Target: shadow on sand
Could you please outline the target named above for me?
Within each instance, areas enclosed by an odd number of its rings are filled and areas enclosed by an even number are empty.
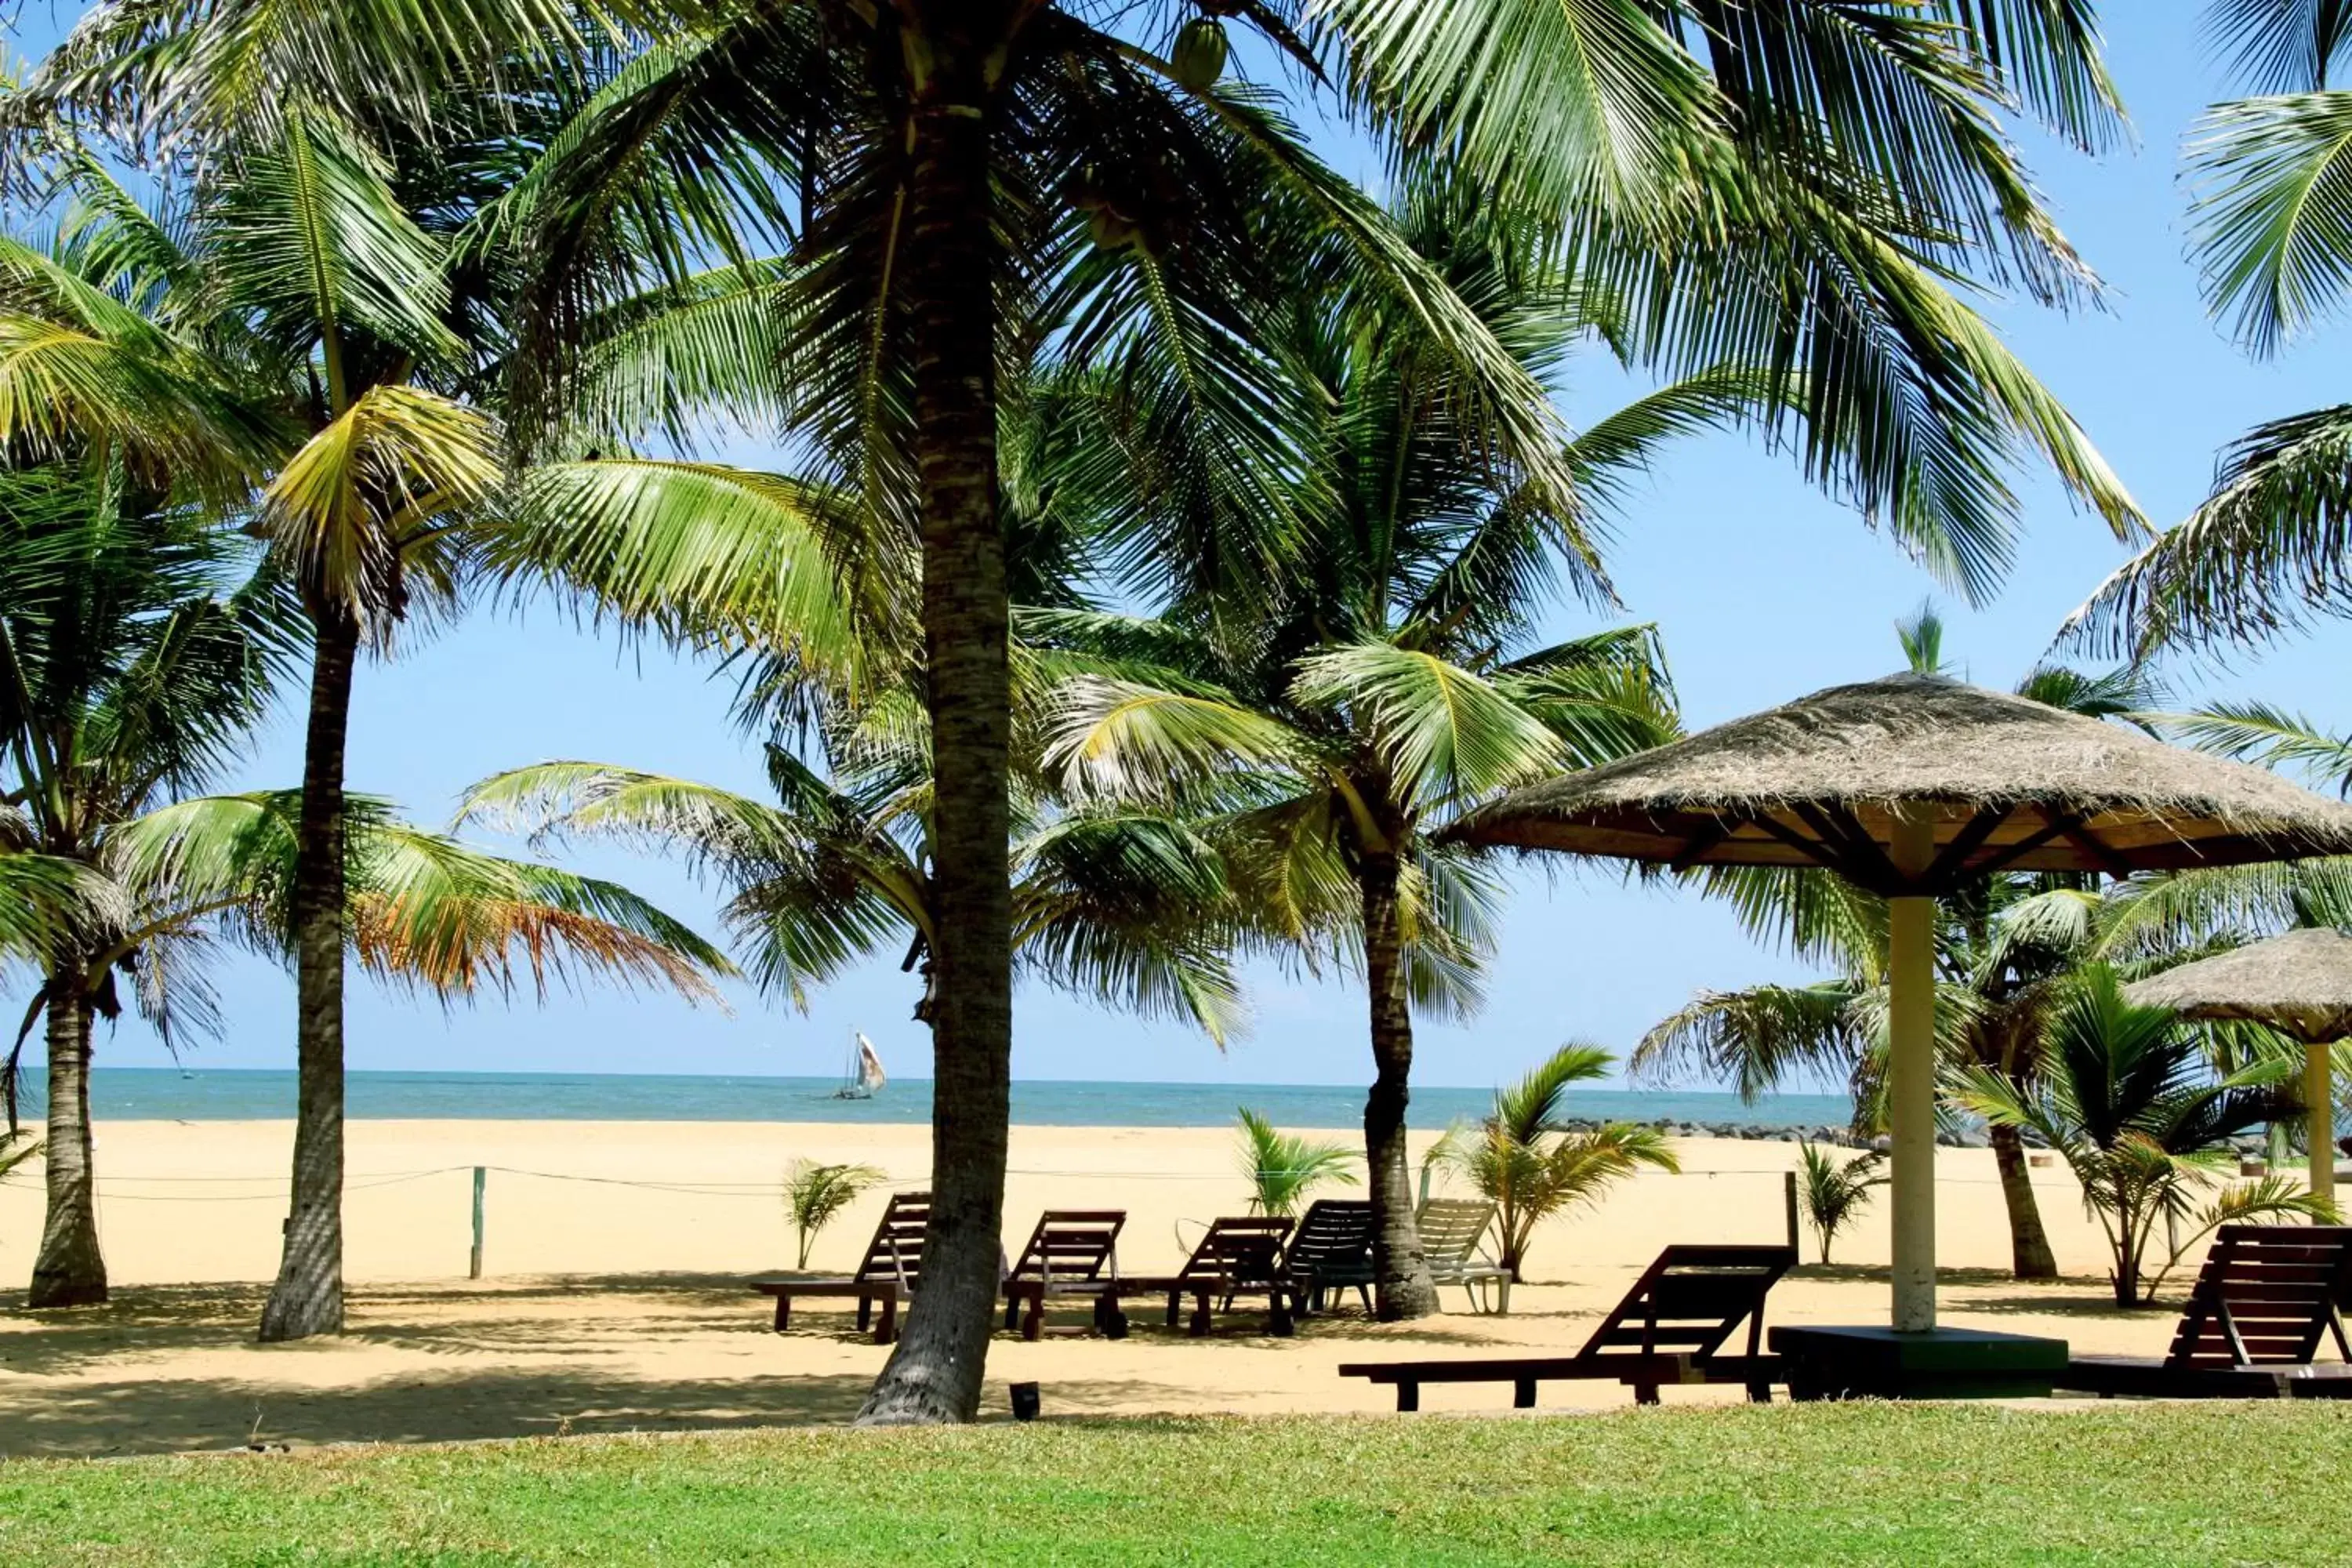
[[[253,1340],[267,1288],[259,1284],[125,1287],[104,1307],[28,1313],[16,1296],[0,1301],[0,1456],[118,1454],[357,1442],[397,1443],[845,1422],[855,1416],[887,1352],[856,1330],[849,1311],[796,1314],[800,1356],[776,1356],[769,1306],[733,1275],[641,1274],[355,1288],[344,1335],[268,1347]],[[1150,1405],[1167,1386],[1118,1376],[1053,1378],[1045,1393],[1054,1414],[1076,1416]],[[1301,1337],[1475,1344],[1475,1336],[1322,1315],[1301,1326]],[[1138,1315],[1137,1336],[1244,1350],[1284,1343],[1263,1335],[1263,1315],[1243,1311],[1198,1342]],[[992,1379],[987,1395],[1003,1416],[1002,1382]]]

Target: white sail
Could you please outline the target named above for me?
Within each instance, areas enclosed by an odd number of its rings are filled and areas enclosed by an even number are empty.
[[[868,1094],[877,1091],[887,1084],[887,1077],[882,1063],[871,1041],[860,1031],[856,1036],[858,1053],[858,1078],[860,1085]]]

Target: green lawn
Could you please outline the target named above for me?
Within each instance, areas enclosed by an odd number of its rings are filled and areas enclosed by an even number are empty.
[[[969,1563],[1456,1564],[1530,1562],[1660,1563],[2324,1563],[2352,1559],[2352,1500],[2342,1461],[2352,1449],[2352,1406],[2116,1405],[2084,1412],[1865,1405],[1664,1410],[1541,1420],[1195,1420],[875,1433],[829,1429],[102,1461],[16,1461],[0,1466],[0,1551],[11,1563]]]

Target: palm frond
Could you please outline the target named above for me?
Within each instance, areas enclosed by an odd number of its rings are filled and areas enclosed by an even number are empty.
[[[1254,710],[1213,689],[1191,691],[1094,677],[1082,677],[1066,684],[1057,699],[1045,764],[1081,788],[1114,795],[1154,796],[1190,781],[1219,774],[1234,765],[1280,767],[1312,756],[1298,734],[1275,717]]]
[[[2222,452],[2210,494],[2187,520],[2165,532],[2116,571],[2070,616],[2063,637],[2136,658],[2164,647],[2196,647],[2224,640],[2253,644],[2303,625],[2310,615],[2340,612],[2352,599],[2352,405],[2300,413],[2257,427]]]
[[[1701,66],[1658,21],[1654,8],[1626,0],[1317,0],[1308,15],[1343,40],[1349,80],[1406,143],[1444,147],[1486,183],[1543,207],[1567,212],[1598,203],[1627,210],[1672,188],[1696,148],[1724,133],[1724,105]]]
[[[1288,695],[1306,708],[1345,709],[1388,768],[1403,799],[1430,803],[1472,798],[1513,784],[1528,782],[1559,765],[1564,749],[1554,732],[1502,689],[1433,654],[1382,643],[1369,642],[1326,649],[1300,662]]]
[[[2199,261],[2210,310],[2231,318],[2233,333],[2256,354],[2264,356],[2333,311],[2352,273],[2352,91],[2340,90],[2240,100],[2217,106],[2200,121],[2188,146],[2192,252]]]
[[[462,542],[435,525],[488,499],[503,479],[497,426],[481,412],[423,389],[384,383],[370,388],[288,460],[263,491],[259,524],[309,591],[381,640],[407,612],[413,584],[446,582],[446,560]]]
[[[708,463],[631,458],[536,465],[523,476],[514,507],[485,533],[489,567],[510,579],[530,576],[551,580],[580,595],[593,611],[646,625],[677,640],[752,647],[791,660],[809,677],[855,686],[903,632],[904,605],[883,595],[908,591],[904,581],[891,584],[886,562],[869,556],[838,492],[797,479]]]
[[[445,322],[449,296],[441,243],[420,227],[391,186],[392,171],[349,125],[324,111],[299,111],[287,114],[275,142],[247,160],[207,221],[218,226],[213,239],[221,276],[237,299],[306,351],[314,338],[320,345],[331,414],[342,415],[352,386],[343,362],[345,332],[363,334],[385,347],[429,363],[454,362],[464,348]]]
[[[525,976],[541,996],[552,982],[574,985],[593,977],[663,986],[691,999],[716,999],[712,978],[735,973],[727,957],[684,925],[619,885],[541,865],[491,856],[399,822],[379,803],[355,799],[348,836],[349,934],[354,954],[364,968],[390,983],[459,1001],[487,990],[509,994]],[[222,913],[264,950],[289,951],[298,801],[290,793],[257,793],[180,801],[124,825],[110,837],[109,861],[119,879],[150,902]]]
[[[1236,1113],[1242,1134],[1241,1165],[1252,1189],[1251,1212],[1276,1215],[1295,1215],[1314,1186],[1329,1184],[1355,1185],[1359,1177],[1348,1167],[1357,1153],[1344,1145],[1282,1133],[1262,1114],[1244,1107]]]
[[[2214,43],[2232,52],[2235,73],[2249,79],[2259,91],[2283,92],[2325,89],[2333,68],[2352,40],[2352,11],[2339,0],[2216,0],[2208,12],[2207,29]]]
[[[1870,1048],[1875,1033],[1859,1005],[1862,994],[1849,982],[1831,981],[1802,987],[1761,985],[1733,992],[1701,992],[1693,1001],[1650,1029],[1637,1044],[1629,1064],[1635,1076],[1658,1077],[1694,1068],[1712,1080],[1731,1082],[1744,1100],[1752,1101],[1800,1074],[1850,1078]]]
[[[2332,789],[2340,795],[2352,795],[2352,739],[2329,735],[2306,718],[2259,701],[2217,703],[2202,711],[2149,715],[2150,720],[2200,751],[2302,775],[2315,788]]]

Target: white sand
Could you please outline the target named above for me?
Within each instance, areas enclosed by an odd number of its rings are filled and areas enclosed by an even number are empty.
[[[767,1331],[767,1304],[738,1282],[793,1261],[777,1186],[793,1155],[877,1163],[899,1185],[920,1185],[929,1164],[929,1129],[827,1124],[360,1121],[351,1127],[347,1219],[352,1331],[340,1340],[279,1348],[249,1342],[261,1289],[275,1268],[291,1129],[288,1122],[111,1122],[100,1127],[100,1223],[117,1300],[105,1310],[0,1317],[0,1452],[121,1450],[231,1445],[256,1427],[279,1440],[404,1439],[840,1418],[851,1413],[886,1352],[856,1338],[845,1312],[812,1301],[784,1337]],[[1326,1317],[1294,1341],[1266,1339],[1244,1311],[1207,1342],[1168,1333],[1136,1302],[1137,1332],[1122,1342],[1058,1335],[1034,1346],[1003,1336],[991,1354],[991,1401],[1013,1380],[1038,1379],[1054,1412],[1312,1411],[1384,1408],[1385,1393],[1332,1373],[1348,1358],[1480,1347],[1568,1352],[1666,1241],[1782,1240],[1790,1143],[1698,1139],[1679,1143],[1685,1174],[1643,1174],[1539,1232],[1509,1318],[1473,1317],[1457,1290],[1440,1319],[1391,1327]],[[2057,1334],[2084,1350],[2160,1353],[2173,1311],[2118,1313],[2106,1303],[2101,1241],[2063,1166],[2034,1173],[2066,1284],[2028,1288],[2009,1281],[2007,1229],[1990,1152],[1948,1150],[1939,1154],[1939,1238],[1947,1321]],[[1007,1204],[1008,1248],[1047,1205],[1126,1208],[1121,1269],[1153,1272],[1181,1259],[1179,1224],[1241,1211],[1245,1194],[1229,1130],[1016,1128]],[[1772,1321],[1884,1321],[1886,1212],[1880,1201],[1840,1243],[1837,1269],[1809,1268],[1774,1292]],[[0,1187],[0,1280],[26,1278],[40,1221],[37,1177]],[[885,1199],[877,1192],[842,1216],[817,1244],[813,1268],[851,1268]],[[488,1166],[486,1279],[466,1280],[472,1165]],[[1433,1389],[1430,1409],[1500,1407],[1507,1389]],[[1619,1404],[1615,1386],[1559,1385],[1548,1405]],[[1737,1397],[1736,1391],[1688,1390],[1672,1398]]]

